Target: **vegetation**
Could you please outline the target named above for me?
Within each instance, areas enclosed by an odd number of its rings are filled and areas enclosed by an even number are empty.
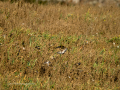
[[[57,4],[43,5],[34,4],[19,2],[14,3],[4,2],[0,2],[0,86],[1,90],[35,90],[46,89],[50,90],[54,89],[63,90],[69,89],[67,90],[83,90],[119,90],[120,88],[120,23],[119,25],[120,19],[120,8],[113,6],[109,6],[100,8],[96,6],[83,5],[79,6],[69,5],[70,6]],[[67,51],[63,54],[58,54],[59,48],[55,48],[61,45],[67,47]]]

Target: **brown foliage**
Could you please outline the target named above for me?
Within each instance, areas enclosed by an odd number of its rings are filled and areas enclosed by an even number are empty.
[[[88,6],[84,5],[78,6],[79,5],[74,6],[58,5],[60,4],[54,5],[45,5],[31,4],[22,2],[18,2],[10,4],[9,2],[0,2],[0,63],[0,79],[2,83],[0,85],[2,89],[21,89],[19,88],[25,89],[24,85],[20,85],[20,83],[35,83],[26,88],[33,89],[76,89],[76,90],[81,89],[119,89],[120,81],[120,58],[119,54],[120,54],[119,48],[120,42],[120,27],[119,23],[120,19],[120,11],[118,7],[114,6],[109,6],[105,8],[100,8],[96,6]],[[68,49],[64,54],[60,55],[56,53],[61,49],[55,47],[62,45],[68,48]],[[47,61],[50,61],[49,66],[47,62]],[[18,85],[12,83],[19,83]]]

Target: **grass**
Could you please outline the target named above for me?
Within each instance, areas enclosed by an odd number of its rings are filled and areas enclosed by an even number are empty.
[[[78,90],[87,89],[94,90],[92,89],[99,90],[119,90],[120,80],[120,31],[120,27],[119,23],[120,17],[119,16],[120,12],[119,8],[113,5],[112,7],[110,6],[100,8],[96,6],[83,5],[79,6],[71,6],[55,4],[55,5],[49,4],[51,5],[43,5],[24,3],[17,2],[15,3],[4,2],[0,2],[0,61],[0,85],[1,89],[11,90],[16,89],[21,89],[25,90],[32,89],[50,89],[48,90],[56,89],[60,90],[73,89]],[[60,50],[55,48],[60,45],[66,46],[68,50],[62,55],[56,53]],[[51,61],[50,65],[45,64],[46,61]],[[39,48],[34,48],[37,46]]]

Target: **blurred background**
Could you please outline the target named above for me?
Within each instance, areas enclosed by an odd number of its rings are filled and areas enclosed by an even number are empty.
[[[10,1],[11,3],[21,1],[31,3],[45,4],[53,3],[51,4],[56,4],[57,3],[70,5],[72,4],[76,5],[74,4],[80,4],[78,5],[83,4],[97,5],[100,7],[112,4],[114,4],[119,7],[120,7],[120,0],[0,0],[1,1]]]

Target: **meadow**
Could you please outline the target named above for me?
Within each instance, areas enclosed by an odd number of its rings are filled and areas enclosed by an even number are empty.
[[[86,4],[76,5],[71,5],[49,4],[47,5],[33,4],[21,2],[12,3],[8,2],[0,2],[0,89],[3,90],[120,90],[120,8],[114,5],[99,8],[98,6],[91,6]],[[61,49],[55,47],[62,46],[67,47],[67,51],[63,54],[56,53]]]

